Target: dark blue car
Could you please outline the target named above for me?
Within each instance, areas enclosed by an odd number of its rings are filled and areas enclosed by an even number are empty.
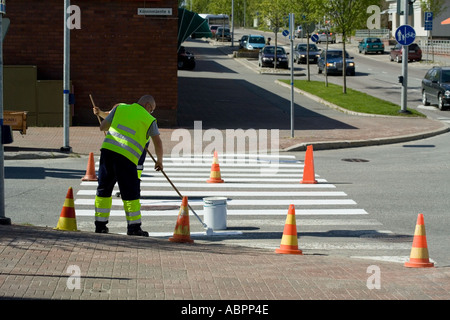
[[[259,62],[258,60],[259,67],[272,67],[274,66],[275,54],[275,46],[264,46],[266,47],[262,48],[259,54]],[[283,47],[281,47],[277,46],[276,63],[276,65],[282,68],[288,69],[288,58],[286,53]]]
[[[342,74],[343,70],[343,58],[342,49],[329,49],[328,51],[326,50],[322,51],[317,63],[318,67],[318,73],[321,74],[325,69],[325,54],[326,56],[327,70],[327,74]],[[346,51],[345,55],[346,59],[346,74],[353,76],[355,75],[355,63],[352,56],[351,58]]]

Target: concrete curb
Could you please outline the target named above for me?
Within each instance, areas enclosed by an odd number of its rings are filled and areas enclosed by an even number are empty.
[[[308,144],[309,145],[313,145],[314,150],[325,150],[347,148],[361,147],[381,145],[392,144],[411,141],[424,139],[448,132],[450,131],[450,127],[443,124],[443,128],[437,130],[426,132],[408,135],[400,136],[389,138],[381,138],[364,140],[344,141],[337,141],[302,143],[281,150],[285,152],[294,151],[305,151]]]
[[[450,131],[450,127],[446,124],[442,124],[442,127],[436,130],[429,131],[413,134],[394,137],[363,140],[345,141],[310,142],[312,143],[305,142],[284,149],[281,151],[305,151],[308,144],[309,145],[313,145],[315,150],[322,150],[333,149],[348,148],[370,146],[399,143],[423,139],[445,133]],[[394,116],[359,113],[347,110],[300,89],[294,88],[295,91],[307,97],[312,100],[349,115],[370,117],[395,118],[402,119]],[[290,89],[291,86],[278,80],[274,81],[279,85]],[[412,119],[406,117],[403,119]]]

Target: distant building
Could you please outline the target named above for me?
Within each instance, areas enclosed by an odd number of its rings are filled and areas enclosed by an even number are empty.
[[[450,3],[448,3],[445,11],[438,16],[434,14],[432,35],[433,39],[446,39],[450,40],[450,24],[440,24],[446,19],[450,18]],[[408,23],[410,25],[415,29],[417,39],[426,39],[428,33],[425,29],[424,14],[420,6],[420,0],[416,0],[413,5],[413,15],[409,16]],[[404,23],[404,19],[403,15],[397,15],[397,0],[386,0],[386,2],[389,6],[388,13],[392,28],[392,35],[398,27]]]
[[[151,0],[147,1],[125,0],[72,0],[71,4],[80,8],[80,29],[71,29],[70,42],[70,77],[73,88],[74,98],[71,121],[72,125],[98,125],[97,118],[93,115],[89,93],[93,96],[95,103],[104,110],[108,110],[116,103],[122,102],[129,103],[135,102],[142,94],[150,94],[154,96],[157,104],[156,116],[160,126],[176,125],[178,97],[177,60],[178,6],[177,0]],[[63,89],[61,84],[63,72],[64,0],[15,0],[7,2],[5,17],[10,18],[10,26],[3,45],[5,80],[4,110],[29,110],[29,124],[49,126],[62,124]],[[138,12],[139,8],[145,8],[147,15]]]

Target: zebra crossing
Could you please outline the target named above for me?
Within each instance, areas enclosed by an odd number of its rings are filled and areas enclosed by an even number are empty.
[[[389,235],[389,231],[378,230],[383,226],[345,193],[316,174],[317,184],[301,184],[304,164],[293,155],[219,155],[220,172],[224,183],[207,183],[210,173],[212,160],[212,156],[180,157],[167,157],[164,161],[164,171],[183,196],[187,196],[189,204],[200,218],[204,217],[203,198],[212,197],[227,197],[227,230],[233,232],[215,231],[214,235],[222,235],[224,242],[258,247],[275,248],[279,245],[289,205],[294,204],[300,242],[303,249],[320,252],[341,251],[360,257],[361,250],[366,251],[373,257],[373,251],[384,250],[383,256],[388,256],[394,252],[396,256],[400,250],[406,260],[410,243],[393,243],[376,241],[379,235]],[[181,199],[162,174],[154,171],[151,159],[147,159],[142,176],[141,187],[141,210],[143,223],[149,231],[151,236],[171,236],[181,204]],[[75,198],[75,204],[77,217],[90,217],[93,221],[94,209],[94,200],[97,182],[82,181]],[[112,219],[117,216],[123,227],[124,221],[124,213],[121,199],[113,196]],[[207,241],[203,228],[190,212],[191,235]]]

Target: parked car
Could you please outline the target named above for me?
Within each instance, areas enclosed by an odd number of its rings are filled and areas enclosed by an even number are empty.
[[[384,44],[382,43],[380,38],[364,38],[363,40],[359,42],[358,47],[359,54],[363,52],[365,54],[372,52],[383,54],[384,52]]]
[[[318,69],[318,74],[322,73],[325,69],[325,56],[327,61],[326,64],[327,74],[342,74],[343,70],[343,58],[342,49],[329,49],[328,51],[323,49],[317,63]],[[355,75],[355,63],[352,59],[354,58],[349,56],[347,52],[345,53],[346,61],[346,74],[353,76]]]
[[[192,70],[194,69],[196,64],[194,55],[192,53],[185,51],[185,47],[181,46],[178,52],[178,61],[177,66],[178,64],[178,69],[182,70],[183,69],[188,70]]]
[[[215,34],[215,40],[218,41],[231,41],[231,35],[230,28],[226,27],[218,27]]]
[[[213,38],[215,34],[219,26],[220,25],[211,25],[210,28],[211,32],[213,36]]]
[[[258,65],[261,67],[274,67],[275,55],[275,46],[266,46],[259,52],[259,56]],[[276,51],[277,66],[281,67],[282,68],[288,69],[288,59],[287,54],[284,48],[282,47],[277,46]]]
[[[244,48],[246,42],[248,38],[248,35],[243,35],[239,41],[238,40],[239,44],[239,48]]]
[[[304,64],[308,63],[307,62],[307,57],[308,53],[307,51],[308,47],[308,43],[299,43],[294,49],[294,62],[297,62],[297,64],[303,63]],[[309,54],[308,59],[310,63],[317,63],[317,61],[320,55],[320,49],[314,44],[309,44]]]
[[[434,67],[428,70],[422,81],[422,101],[424,105],[436,104],[440,110],[444,110],[446,105],[450,105],[450,67]]]
[[[304,35],[303,31],[302,26],[297,26],[296,30],[294,32],[294,36],[298,38],[303,38],[304,36]]]
[[[249,50],[262,49],[265,45],[265,37],[261,35],[249,35],[244,47],[245,48]]]
[[[422,57],[422,51],[420,47],[415,43],[412,44],[408,46],[408,60],[411,61],[421,61]],[[402,62],[402,58],[403,46],[397,43],[394,47],[391,48],[390,55],[390,61],[394,61],[394,60],[399,63]]]
[[[320,31],[316,32],[319,38],[317,42],[317,43],[326,42],[327,42],[327,37],[329,43],[336,43],[336,35],[331,32],[324,30],[326,31]]]

